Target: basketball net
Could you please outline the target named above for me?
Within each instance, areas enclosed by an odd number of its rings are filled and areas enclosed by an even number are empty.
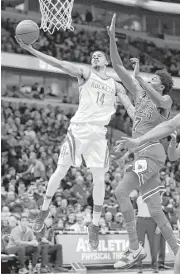
[[[75,28],[71,25],[72,23],[71,13],[72,11],[74,0],[39,0],[40,6],[40,10],[42,15],[41,22],[41,27],[45,32],[47,31],[51,34],[53,34],[55,30],[63,29],[64,31],[69,28],[72,32]]]

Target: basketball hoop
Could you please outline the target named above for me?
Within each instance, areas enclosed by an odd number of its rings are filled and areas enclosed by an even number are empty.
[[[74,30],[74,27],[71,25],[72,23],[71,13],[72,11],[74,0],[39,0],[40,6],[40,10],[42,15],[41,22],[41,27],[45,32],[47,31],[51,34],[53,34],[55,30],[63,29],[64,31],[68,29],[72,31]]]

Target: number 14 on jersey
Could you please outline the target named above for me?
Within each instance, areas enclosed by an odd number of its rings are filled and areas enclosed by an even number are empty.
[[[100,92],[97,92],[97,96],[96,103],[102,106],[104,104],[105,94]]]

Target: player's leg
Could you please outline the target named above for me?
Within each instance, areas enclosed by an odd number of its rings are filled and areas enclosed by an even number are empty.
[[[55,171],[50,178],[48,184],[45,195],[43,204],[40,212],[36,218],[33,227],[34,232],[38,233],[41,232],[44,227],[44,221],[47,217],[49,213],[49,206],[53,196],[59,186],[61,181],[65,176],[73,161],[75,153],[75,149],[73,145],[75,141],[72,138],[68,133],[63,143],[61,148],[59,157],[56,170]]]
[[[145,238],[147,227],[147,220],[143,218],[139,217],[137,219],[136,226],[138,238],[139,241],[142,245],[144,248]],[[142,261],[140,261],[137,266],[138,266],[139,271],[138,272],[138,273],[142,273],[143,266]]]
[[[155,242],[155,238],[157,235],[155,233],[157,226],[153,219],[151,217],[148,221],[147,232],[147,236],[150,248],[151,257],[152,261],[152,268],[155,274],[158,269],[157,258],[157,256]]]
[[[155,173],[144,185],[141,185],[141,190],[143,194],[142,197],[145,202],[146,202],[150,213],[152,217],[161,231],[162,234],[169,245],[171,249],[176,256],[178,249],[177,241],[175,237],[171,226],[162,209],[161,202],[161,198],[160,193],[164,187],[159,185],[160,182],[159,177],[159,173]],[[152,160],[148,159],[148,165],[154,169],[155,169],[155,164]],[[142,174],[142,179],[145,174]]]
[[[133,206],[130,200],[129,195],[132,191],[132,190],[140,188],[139,187],[139,180],[137,175],[132,171],[132,167],[130,167],[124,176],[115,190],[115,194],[118,202],[120,206],[120,209],[123,215],[128,235],[129,239],[129,249],[123,253],[121,259],[116,263],[114,265],[115,268],[127,268],[131,267],[136,263],[143,260],[146,256],[146,251],[145,253],[144,249],[139,243],[136,227],[136,225]]]
[[[99,242],[99,222],[101,215],[103,205],[104,201],[105,191],[105,184],[104,182],[105,174],[108,170],[109,166],[109,152],[107,144],[107,141],[102,134],[101,138],[99,138],[95,134],[96,138],[96,139],[91,141],[84,152],[83,151],[83,156],[87,166],[91,170],[93,177],[93,217],[92,222],[89,226],[88,228],[89,240],[89,244],[92,249],[95,250],[97,249]]]
[[[99,222],[101,215],[103,205],[104,201],[105,191],[105,186],[104,179],[106,170],[103,168],[91,168],[91,170],[93,177],[93,195],[92,193],[93,199],[93,216],[92,223],[88,226],[89,242],[90,247],[94,250],[95,250],[98,248],[99,240]]]
[[[119,202],[121,211],[123,214],[129,238],[129,249],[127,253],[125,252],[119,262],[115,264],[115,267],[120,268],[124,268],[131,267],[137,262],[146,257],[146,253],[143,248],[143,247],[139,245],[135,223],[134,212],[131,203],[129,199],[129,194],[130,194],[129,190],[131,191],[136,188],[141,188],[141,185],[147,185],[148,181],[152,176],[160,167],[157,163],[154,167],[148,165],[148,158],[144,155],[152,155],[157,153],[157,148],[150,148],[150,150],[142,150],[135,153],[135,160],[131,168],[131,172],[126,173],[123,179],[118,186],[115,192],[118,202]],[[162,163],[165,158],[163,154]]]

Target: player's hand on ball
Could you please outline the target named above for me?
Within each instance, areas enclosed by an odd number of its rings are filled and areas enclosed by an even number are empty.
[[[33,48],[31,47],[33,46],[25,44],[21,39],[16,36],[15,37],[15,38],[18,44],[24,49],[28,51]]]
[[[116,18],[116,14],[113,14],[112,21],[111,20],[111,25],[107,27],[107,31],[109,36],[111,37],[115,37],[115,28]]]
[[[130,61],[132,62],[134,70],[134,74],[135,78],[139,73],[140,71],[139,64],[139,59],[137,58],[131,58]]]

